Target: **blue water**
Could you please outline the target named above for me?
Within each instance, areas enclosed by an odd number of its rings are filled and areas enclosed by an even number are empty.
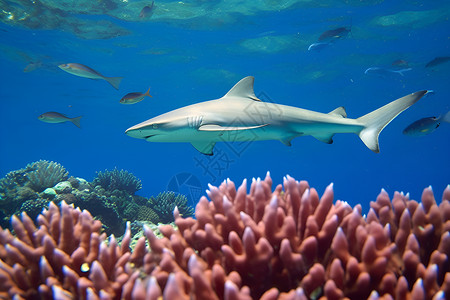
[[[185,14],[179,12],[174,2],[160,1],[149,20],[139,20],[136,16],[129,20],[108,16],[107,12],[90,14],[67,12],[58,19],[59,24],[53,28],[38,22],[32,28],[28,23],[7,19],[4,7],[0,25],[0,137],[0,177],[29,163],[41,159],[59,162],[74,176],[92,180],[98,171],[116,168],[128,170],[142,180],[143,188],[138,194],[149,197],[167,189],[168,182],[179,173],[189,173],[198,178],[204,191],[209,183],[216,185],[228,177],[240,185],[244,178],[263,177],[269,170],[275,184],[281,183],[286,173],[299,180],[306,180],[322,194],[328,184],[334,182],[335,198],[354,204],[361,203],[365,213],[383,187],[391,196],[394,191],[410,192],[411,198],[419,199],[423,189],[431,184],[439,201],[443,190],[450,182],[450,124],[444,124],[430,135],[422,137],[404,136],[401,130],[419,118],[440,115],[450,110],[450,62],[431,68],[425,68],[426,63],[439,56],[450,56],[449,22],[450,6],[447,1],[366,1],[366,6],[358,1],[327,1],[322,4],[289,1],[285,8],[271,7],[265,2],[247,1],[248,8],[238,1],[216,1],[208,3],[197,1],[178,2]],[[243,144],[217,143],[214,157],[207,157],[199,153],[188,143],[150,143],[127,136],[123,132],[131,126],[168,111],[197,102],[220,98],[240,79],[250,75],[255,77],[255,94],[265,100],[326,113],[341,105],[345,107],[349,118],[356,118],[407,94],[424,89],[432,89],[436,93],[425,97],[400,115],[383,130],[380,136],[380,154],[372,153],[354,134],[336,134],[332,146],[309,137],[298,137],[289,148],[278,141],[262,141]],[[128,31],[129,35],[102,39],[93,37],[84,38],[64,21],[76,19],[92,24],[105,20]],[[56,65],[73,62],[85,64],[106,76],[124,76],[118,92],[106,82],[77,77],[58,69]],[[317,53],[306,50],[325,30],[351,25],[351,33]],[[399,59],[407,61],[412,69],[403,76],[387,78],[365,75],[364,71],[370,67],[391,67],[392,62]],[[56,111],[72,117],[83,116],[80,129],[69,123],[51,124],[41,122],[36,117],[48,111]],[[152,97],[133,105],[120,105],[120,98],[130,92],[145,92],[150,87]],[[32,61],[41,62],[41,66],[30,72],[22,71]],[[380,17],[395,16],[396,23],[379,24]],[[128,1],[140,8],[146,2]],[[190,13],[200,15],[194,19],[186,17]],[[141,9],[134,9],[137,17]]]

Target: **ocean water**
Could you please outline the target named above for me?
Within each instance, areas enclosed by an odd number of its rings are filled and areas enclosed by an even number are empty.
[[[335,198],[362,205],[364,213],[383,187],[392,197],[394,191],[409,192],[412,199],[419,199],[424,188],[431,185],[438,200],[450,180],[450,124],[442,124],[434,133],[420,137],[405,136],[401,133],[407,125],[420,118],[440,115],[450,110],[450,61],[430,68],[424,66],[436,57],[450,56],[450,4],[445,1],[156,1],[151,16],[141,19],[138,14],[150,1],[17,1],[0,1],[0,177],[31,162],[43,159],[59,162],[74,176],[92,180],[98,171],[116,168],[128,170],[142,180],[143,188],[137,194],[148,197],[178,186],[175,180],[189,177],[193,186],[198,188],[194,198],[205,194],[208,183],[217,185],[228,177],[239,185],[243,179],[264,177],[269,170],[275,184],[280,184],[287,173],[298,180],[306,180],[322,194],[327,184],[334,183]],[[345,106],[349,118],[357,118],[409,93],[426,89],[435,91],[395,118],[382,132],[379,139],[381,152],[377,154],[369,150],[355,134],[336,134],[330,146],[309,136],[295,138],[290,148],[275,140],[240,143],[217,143],[213,157],[202,155],[190,143],[150,143],[124,135],[127,128],[165,112],[197,102],[220,98],[239,80],[250,75],[255,77],[255,94],[263,100],[326,113],[340,106]],[[68,74],[57,67],[61,63],[82,63],[107,76],[124,76],[118,91],[102,80],[93,80]],[[307,51],[323,32],[340,27],[350,28],[351,32],[319,51]],[[51,124],[42,122],[36,117],[48,111],[56,111],[71,117],[82,116],[80,129],[69,123]],[[406,67],[391,64],[402,59],[412,70],[383,77],[364,73],[367,68],[380,67],[396,70]],[[144,92],[150,87],[151,97],[132,105],[124,105],[118,102],[128,92]],[[180,192],[188,193],[189,183],[180,182]]]

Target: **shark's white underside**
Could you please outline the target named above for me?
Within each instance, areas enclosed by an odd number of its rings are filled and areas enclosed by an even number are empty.
[[[419,91],[396,100],[368,114],[357,119],[347,118],[344,108],[340,107],[327,114],[279,104],[263,102],[256,98],[253,89],[254,77],[248,76],[239,81],[224,97],[191,105],[174,110],[158,116],[136,125],[126,130],[126,134],[132,137],[144,139],[150,142],[190,142],[198,151],[211,156],[216,142],[227,142],[269,140],[279,140],[290,147],[291,140],[296,137],[310,135],[323,142],[332,143],[332,136],[337,133],[353,133],[358,134],[367,147],[375,152],[379,152],[378,136],[382,129],[400,113],[423,97],[428,91]]]

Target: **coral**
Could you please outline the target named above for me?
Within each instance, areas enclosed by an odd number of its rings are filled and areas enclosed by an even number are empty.
[[[14,214],[19,214],[25,209],[34,218],[42,207],[40,205],[51,200],[57,203],[62,201],[90,211],[97,219],[102,221],[107,234],[122,234],[125,222],[137,220],[157,223],[164,222],[173,222],[173,210],[176,204],[184,216],[192,216],[193,209],[187,205],[187,200],[185,196],[172,193],[162,193],[155,198],[149,199],[133,194],[142,187],[140,180],[127,171],[114,169],[113,171],[98,172],[97,176],[90,185],[85,179],[72,177],[68,178],[67,172],[60,164],[41,160],[27,165],[24,169],[8,173],[4,178],[0,179],[0,226],[9,228],[9,219]],[[33,206],[32,202],[36,202],[37,207]]]
[[[136,220],[142,221],[146,221],[154,223],[162,222],[160,217],[154,210],[147,206],[143,205],[142,206],[138,206],[138,212],[137,210]]]
[[[151,208],[158,214],[159,218],[159,222],[164,223],[169,223],[174,221],[173,212],[176,206],[183,217],[189,217],[193,216],[193,208],[187,205],[188,200],[185,195],[179,194],[171,191],[159,193],[156,197],[152,197],[148,200]]]
[[[27,174],[33,171],[33,169],[29,164],[26,168],[10,172],[3,178],[0,179],[0,209],[2,217],[0,221],[0,225],[5,228],[8,224],[8,221],[12,214],[19,210],[23,202],[29,200],[35,199],[38,197],[37,193],[30,188],[26,186],[29,180]]]
[[[125,170],[119,170],[116,168],[111,171],[106,170],[103,172],[97,172],[97,177],[93,180],[92,184],[94,187],[100,185],[106,190],[111,192],[115,190],[126,191],[133,196],[134,193],[142,188],[141,180],[137,178],[131,173]]]
[[[35,170],[27,174],[28,180],[27,184],[29,187],[37,192],[41,192],[48,188],[55,186],[58,183],[67,179],[68,177],[68,173],[63,166],[56,162],[43,160],[38,161],[28,165],[27,168],[32,168],[30,169]]]
[[[163,236],[159,240],[149,227],[144,227],[144,236],[137,240],[134,249],[130,252],[131,232],[129,224],[120,246],[113,235],[106,243],[106,234],[100,234],[101,224],[86,211],[82,212],[62,202],[60,209],[53,203],[37,218],[37,227],[24,212],[20,219],[14,216],[11,221],[16,237],[7,230],[0,230],[0,298],[83,299],[248,299],[377,299],[447,299],[450,294],[450,269],[448,256],[450,252],[450,185],[444,192],[441,203],[437,205],[431,188],[424,189],[421,202],[410,200],[408,195],[395,193],[391,201],[386,191],[382,191],[365,218],[359,205],[353,208],[343,201],[333,202],[333,189],[331,184],[321,196],[304,181],[299,182],[289,177],[272,191],[272,179],[267,175],[264,180],[254,180],[247,195],[246,180],[237,190],[233,182],[227,180],[218,188],[210,186],[209,199],[202,197],[196,207],[195,218],[182,219],[178,210],[173,213],[178,230],[166,225],[158,227]]]
[[[33,170],[28,167],[27,168],[15,171],[9,172],[5,177],[0,179],[0,209],[8,215],[8,210],[13,209],[20,207],[23,196],[27,197],[30,195],[23,193],[24,186],[27,182],[28,178],[26,174]]]
[[[19,211],[26,212],[28,216],[34,220],[43,210],[44,209],[48,207],[49,201],[44,199],[40,199],[30,200],[24,201]]]
[[[68,200],[76,206],[89,211],[98,220],[102,220],[103,228],[107,234],[121,234],[123,231],[123,227],[125,223],[120,214],[120,209],[117,204],[117,200],[112,197],[110,193],[105,193],[105,191],[99,187],[97,187],[92,191],[85,191],[73,190],[72,193],[58,195],[58,200],[68,202],[65,200]]]

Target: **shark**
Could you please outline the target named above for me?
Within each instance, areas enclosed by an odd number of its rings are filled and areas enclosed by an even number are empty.
[[[128,136],[145,140],[149,142],[185,142],[190,143],[200,152],[206,155],[213,155],[214,146],[218,142],[245,142],[265,140],[278,140],[289,147],[294,138],[302,136],[311,136],[322,142],[329,144],[333,143],[333,136],[338,133],[352,133],[357,134],[365,145],[375,153],[379,153],[379,134],[396,116],[415,103],[430,91],[424,90],[413,93],[393,101],[371,112],[356,119],[348,118],[344,107],[339,107],[328,113],[323,113],[290,106],[263,101],[256,97],[254,91],[254,77],[249,76],[242,79],[231,88],[223,97],[186,106],[170,111],[128,128],[125,132]]]

